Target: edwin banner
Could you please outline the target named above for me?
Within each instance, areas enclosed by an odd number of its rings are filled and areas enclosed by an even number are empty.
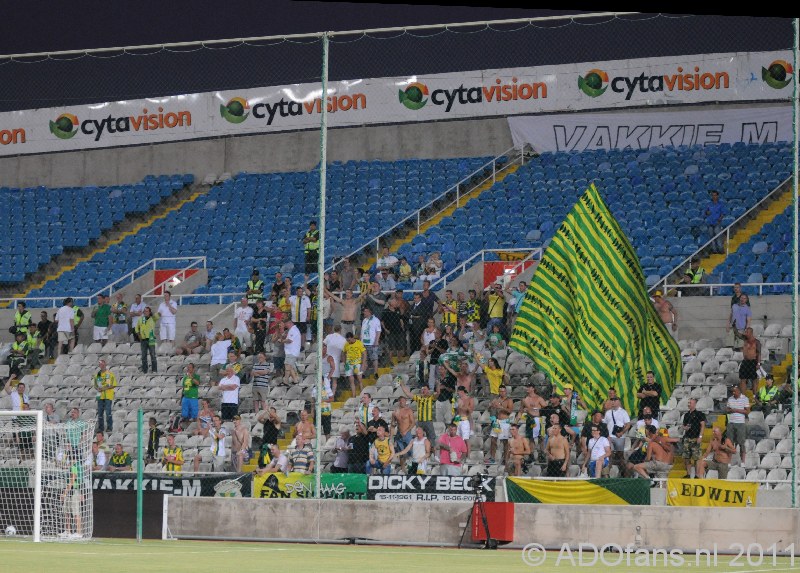
[[[572,504],[603,505],[650,505],[650,485],[649,480],[611,478],[607,479],[567,480],[547,480],[513,477],[509,477],[505,480],[507,500],[516,503]]]
[[[287,475],[279,473],[253,477],[253,497],[264,498],[314,498],[315,476],[298,473],[291,473]],[[367,476],[363,474],[321,474],[321,497],[328,499],[367,499]]]
[[[743,507],[756,505],[756,499],[758,487],[758,482],[745,482],[716,479],[674,479],[670,478],[667,482],[667,505],[674,506],[702,506],[725,507]]]

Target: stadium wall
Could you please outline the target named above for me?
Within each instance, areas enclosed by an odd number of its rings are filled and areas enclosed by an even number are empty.
[[[180,538],[204,538],[328,541],[360,539],[383,543],[457,545],[472,504],[462,503],[417,503],[334,500],[272,500],[169,497],[166,519],[170,535]],[[549,548],[559,548],[564,544],[592,543],[599,547],[610,542],[624,546],[679,548],[689,550],[718,548],[719,553],[730,553],[734,544],[760,543],[763,548],[775,543],[779,549],[800,541],[800,514],[799,510],[773,508],[768,511],[759,511],[752,508],[673,508],[649,506],[572,506],[537,504],[515,504],[515,538],[510,547],[521,547],[534,542]],[[200,515],[216,515],[214,520],[196,519]]]
[[[0,159],[0,186],[23,187],[43,185],[53,187],[95,185],[113,185],[141,181],[147,174],[190,173],[200,180],[210,173],[306,171],[316,167],[319,157],[319,130],[243,136],[105,149],[6,157]],[[369,160],[390,161],[415,158],[453,158],[479,156],[497,156],[513,146],[506,118],[490,118],[474,120],[403,124],[333,129],[328,132],[328,161]]]

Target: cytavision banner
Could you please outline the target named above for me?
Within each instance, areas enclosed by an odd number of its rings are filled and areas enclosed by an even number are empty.
[[[606,479],[570,480],[549,480],[509,477],[505,481],[507,501],[518,503],[573,504],[604,505],[650,505],[650,481],[646,480],[613,478]]]
[[[339,127],[545,113],[550,112],[699,103],[789,100],[794,71],[789,51],[713,54],[580,63],[565,65],[499,69],[424,76],[392,77],[330,82],[324,98],[319,83],[287,85],[152,98],[87,105],[8,112],[0,114],[0,156],[158,143],[171,141],[319,128],[322,106],[328,110],[330,127]]]
[[[676,479],[670,478],[667,482],[667,505],[674,506],[703,506],[726,507],[738,507],[755,506],[759,483],[755,482],[732,481],[719,479]]]
[[[142,488],[145,493],[161,493],[175,496],[194,497],[250,497],[252,478],[252,474],[235,474],[204,476],[175,477],[162,474],[144,474],[142,482]],[[92,474],[93,490],[98,491],[137,492],[137,487],[136,473],[101,472]]]
[[[792,106],[788,104],[726,109],[699,109],[695,111],[645,110],[634,113],[604,112],[509,117],[508,120],[515,146],[528,144],[538,152],[577,151],[623,149],[645,149],[653,147],[663,147],[733,143],[757,144],[793,141]]]
[[[252,497],[263,498],[315,498],[315,476],[291,472],[287,475],[280,473],[267,474],[263,476],[254,476]],[[328,499],[367,499],[366,474],[361,474],[322,473],[321,478],[321,497]]]

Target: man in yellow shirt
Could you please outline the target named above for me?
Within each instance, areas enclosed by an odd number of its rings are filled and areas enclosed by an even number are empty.
[[[352,332],[346,333],[346,343],[344,347],[345,359],[345,367],[344,374],[349,378],[352,396],[356,396],[362,391],[362,374],[366,360],[366,348],[361,340],[355,338]],[[355,382],[357,379],[357,386]],[[356,386],[358,390],[356,393]]]
[[[165,471],[171,475],[178,477],[180,477],[184,460],[182,448],[175,445],[175,436],[171,434],[168,434],[167,439],[167,446],[163,449],[161,461]]]
[[[391,472],[391,461],[395,454],[393,446],[387,435],[383,426],[377,426],[376,433],[376,438],[370,450],[370,458],[366,465],[366,474],[371,475],[373,470],[377,469],[383,474],[388,476]]]
[[[505,298],[500,284],[494,284],[487,294],[487,310],[488,320],[486,328],[486,332],[492,332],[492,329],[495,324],[499,325],[502,333],[505,327],[504,320],[504,310]]]
[[[104,424],[104,412],[108,433],[113,432],[113,427],[112,408],[117,380],[115,375],[108,369],[106,361],[102,359],[99,362],[99,370],[94,378],[93,384],[98,393],[97,398],[97,414],[98,418],[97,427],[97,432],[105,432],[106,428]]]

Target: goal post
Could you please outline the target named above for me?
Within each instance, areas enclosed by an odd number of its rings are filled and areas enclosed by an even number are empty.
[[[43,411],[0,411],[0,536],[32,538],[33,542],[46,541],[71,541],[91,539],[93,528],[92,466],[95,462],[91,446],[94,423],[74,418],[59,424],[44,424]]]

